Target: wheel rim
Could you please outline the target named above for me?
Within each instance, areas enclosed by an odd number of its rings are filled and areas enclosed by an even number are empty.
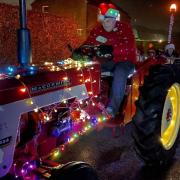
[[[180,111],[179,113],[180,105],[180,85],[176,83],[172,85],[168,91],[165,102],[163,110],[162,118],[161,131],[161,142],[164,148],[164,149],[168,150],[171,149],[175,142],[177,137],[180,125]]]

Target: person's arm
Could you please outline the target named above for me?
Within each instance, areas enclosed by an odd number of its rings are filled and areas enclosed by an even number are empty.
[[[127,61],[127,60],[133,63],[134,65],[136,62],[136,48],[134,35],[132,29],[130,25],[126,23],[119,23],[117,27],[118,27],[118,31],[115,34],[116,38],[115,42],[117,43],[113,43],[114,52],[113,50],[114,57],[114,61],[116,62],[121,61]]]
[[[87,38],[83,43],[82,45],[97,45],[98,43],[96,40],[96,38],[99,33],[99,26],[96,26],[96,27],[92,29]]]
[[[73,52],[71,57],[75,60],[79,60],[83,59],[83,48],[85,51],[85,46],[88,50],[88,45],[90,50],[90,46],[93,46],[95,43],[95,38],[94,34],[96,33],[96,28],[94,28],[90,33],[86,40],[82,43],[80,47],[76,48]]]

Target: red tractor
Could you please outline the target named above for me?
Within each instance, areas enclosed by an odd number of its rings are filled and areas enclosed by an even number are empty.
[[[53,64],[47,62],[43,65],[37,66],[29,66],[28,62],[30,45],[29,40],[30,33],[26,27],[25,0],[20,0],[20,20],[21,28],[18,32],[19,46],[18,54],[20,67],[9,66],[4,69],[0,75],[0,176],[6,179],[9,174],[16,178],[29,179],[34,179],[38,176],[49,179],[81,179],[94,180],[98,179],[96,172],[87,164],[83,162],[70,162],[66,164],[61,164],[59,158],[68,144],[77,141],[78,137],[94,127],[99,123],[106,121],[106,116],[102,114],[102,109],[98,109],[97,104],[102,94],[108,99],[108,93],[101,92],[100,82],[106,82],[107,76],[101,77],[100,67],[99,63],[89,61],[77,62],[69,59]],[[129,78],[127,86],[127,92],[122,105],[121,112],[123,115],[123,123],[127,125],[133,119],[134,128],[133,135],[136,152],[148,165],[159,166],[167,164],[172,158],[176,150],[180,123],[180,76],[180,65],[177,60],[172,64],[162,64],[165,63],[154,59],[149,59],[144,63],[138,65],[135,73]]]

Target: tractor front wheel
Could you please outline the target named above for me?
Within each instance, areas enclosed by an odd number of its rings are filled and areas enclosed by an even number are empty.
[[[54,170],[52,172],[50,180],[99,180],[98,176],[95,170],[88,164],[84,162],[69,162],[61,167],[60,169]]]
[[[179,78],[180,71],[177,66],[173,65],[159,65],[151,68],[149,75],[145,78],[144,85],[140,89],[140,95],[139,99],[136,103],[136,107],[137,107],[135,116],[133,118],[133,137],[135,145],[135,150],[139,157],[144,160],[147,165],[155,166],[159,166],[166,165],[171,161],[175,153],[178,141],[178,136],[180,124],[180,76]]]

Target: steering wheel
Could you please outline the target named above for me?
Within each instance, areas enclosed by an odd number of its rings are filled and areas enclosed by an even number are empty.
[[[113,58],[113,50],[112,46],[108,45],[83,45],[79,48],[81,48],[82,53],[88,56],[94,57],[94,56],[98,58],[111,59]]]
[[[92,45],[81,45],[83,46],[79,46],[81,47],[79,48],[82,54],[83,55],[87,56],[91,58],[94,58],[92,57],[96,56],[95,50],[96,48],[96,46]]]
[[[108,45],[87,45],[85,44],[83,45],[78,48],[74,50],[72,48],[69,44],[68,47],[71,52],[79,55],[78,57],[81,59],[92,60],[94,57],[102,59],[112,59],[113,57],[113,50],[112,46]]]

